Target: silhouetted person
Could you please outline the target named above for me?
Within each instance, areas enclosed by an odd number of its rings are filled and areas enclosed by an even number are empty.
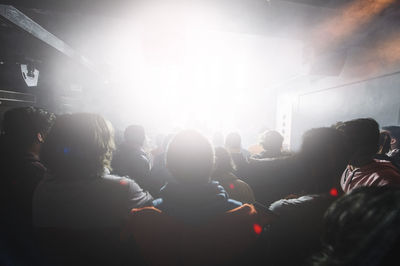
[[[213,180],[218,181],[224,188],[227,192],[230,198],[237,200],[243,203],[254,203],[255,201],[254,195],[252,190],[249,185],[241,180],[233,174],[234,170],[234,166],[231,158],[229,152],[225,148],[221,147],[217,147],[215,150],[215,166],[212,175]]]
[[[362,118],[353,120],[338,124],[337,128],[344,133],[348,141],[349,148],[351,149],[351,157],[348,166],[344,172],[341,179],[341,185],[344,192],[349,192],[353,189],[360,186],[367,186],[400,185],[400,174],[397,169],[392,163],[385,161],[380,161],[373,159],[378,150],[379,140],[379,126],[377,122],[370,118]]]
[[[155,207],[142,208],[132,211],[130,221],[122,235],[126,238],[132,238],[141,251],[143,257],[147,265],[220,265],[224,263],[235,264],[242,255],[252,247],[266,222],[267,217],[259,215],[252,205],[245,205],[230,199],[224,189],[210,178],[214,162],[214,153],[211,145],[205,137],[194,131],[182,131],[173,138],[168,147],[166,160],[168,168],[174,178],[175,182],[168,183],[161,192],[161,197],[153,202]],[[253,257],[249,256],[245,264],[252,264]]]
[[[240,178],[245,180],[248,169],[247,170],[248,162],[248,158],[250,157],[250,153],[246,150],[242,148],[241,140],[241,136],[237,133],[236,132],[232,132],[227,135],[225,141],[225,147],[230,154],[233,162],[235,166],[235,170],[234,174]]]
[[[393,157],[388,156],[391,146],[391,138],[390,133],[386,131],[382,131],[381,133],[380,131],[379,141],[379,145],[377,153],[374,157],[374,159],[389,161],[395,166],[398,168],[396,169],[400,169],[400,166],[398,165]]]
[[[40,161],[40,150],[55,119],[55,115],[43,109],[32,107],[23,107],[9,110],[4,114],[3,124],[1,160],[2,170],[1,187],[3,191],[2,196],[8,195],[11,209],[9,211],[16,211],[15,215],[19,216],[16,222],[20,224],[31,225],[32,199],[34,189],[39,182],[44,176],[46,169]],[[10,214],[4,217],[9,217]]]
[[[145,192],[132,180],[122,177],[110,175],[109,170],[114,145],[112,125],[97,114],[80,113],[78,114],[68,114],[59,116],[48,136],[47,140],[42,150],[42,158],[49,170],[49,174],[36,188],[33,201],[33,216],[34,224],[45,247],[49,248],[49,253],[55,252],[53,258],[58,260],[52,263],[69,265],[116,264],[120,258],[117,251],[117,246],[120,227],[124,222],[130,210],[135,207],[140,207],[150,204],[153,199],[149,193]]]
[[[272,265],[308,265],[308,258],[314,253],[320,249],[319,241],[322,228],[322,221],[325,211],[340,193],[340,176],[347,163],[349,156],[347,152],[346,141],[345,137],[339,131],[332,128],[318,128],[307,131],[303,136],[303,140],[301,150],[299,155],[304,164],[310,167],[309,176],[297,177],[302,184],[303,194],[299,195],[292,195],[291,198],[279,200],[271,204],[270,208],[277,216],[276,220],[271,224],[268,236],[270,247],[268,255],[270,257]]]
[[[0,168],[2,170],[0,182],[1,228],[1,235],[0,239],[5,240],[6,244],[1,247],[3,251],[10,250],[9,256],[13,257],[14,263],[28,263],[32,265],[36,263],[35,259],[30,255],[33,251],[32,234],[32,199],[34,190],[38,184],[44,177],[46,170],[40,159],[40,150],[55,119],[55,115],[41,108],[29,107],[9,109],[4,115],[2,133],[1,137]]]
[[[400,189],[388,186],[380,187],[360,187],[334,202],[325,214],[323,235],[322,236],[323,248],[321,253],[315,256],[313,265],[318,266],[330,265],[328,266],[343,265],[361,266],[368,265],[372,266],[383,265],[399,265],[400,239],[400,229],[399,225],[400,217]]]
[[[170,134],[165,136],[162,144],[159,148],[159,154],[156,155],[153,160],[153,166],[150,172],[150,176],[147,180],[146,184],[153,196],[159,196],[160,190],[165,184],[171,180],[171,175],[166,166],[166,150],[169,142],[174,135]]]
[[[124,135],[124,142],[118,147],[113,159],[112,164],[112,168],[114,173],[121,176],[127,176],[136,181],[140,185],[146,189],[146,178],[148,178],[150,174],[150,161],[146,153],[143,149],[143,147],[145,140],[145,131],[143,127],[138,125],[131,125],[126,128]]]
[[[283,136],[278,132],[274,130],[267,130],[261,135],[260,144],[263,148],[263,151],[259,154],[254,156],[254,157],[259,159],[272,158],[277,158],[287,156],[291,155],[290,154],[282,151],[283,140],[284,140]]]
[[[387,127],[383,127],[382,129],[388,132],[390,132],[389,133],[391,137],[391,146],[388,156],[392,158],[392,160],[395,164],[400,166],[400,126],[385,126]]]

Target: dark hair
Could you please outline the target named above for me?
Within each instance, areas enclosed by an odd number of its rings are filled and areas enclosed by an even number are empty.
[[[383,187],[372,186],[370,187],[362,187],[355,189],[350,193],[340,198],[331,205],[325,214],[324,221],[324,232],[322,238],[324,247],[322,253],[314,257],[314,265],[379,265],[386,265],[392,260],[393,265],[397,265],[398,261],[400,226],[400,192],[399,188],[391,187],[387,186]],[[392,256],[397,257],[394,261]]]
[[[321,192],[328,191],[332,186],[336,186],[339,184],[340,176],[346,167],[350,156],[346,144],[346,140],[343,134],[334,128],[314,128],[304,133],[301,148],[298,156],[299,156],[304,165],[314,168],[318,168],[320,173],[323,173],[323,178],[320,176],[316,176],[317,180],[311,177],[308,181],[320,190],[314,192]]]
[[[129,143],[139,146],[143,145],[143,144],[145,140],[145,131],[143,126],[137,125],[130,125],[125,129],[124,136],[125,140]]]
[[[166,164],[168,169],[175,178],[177,182],[181,183],[196,184],[209,182],[211,173],[214,163],[214,153],[211,144],[204,136],[197,132],[192,130],[185,130],[175,135],[168,145],[166,157]]]
[[[374,119],[370,118],[361,118],[340,123],[337,127],[337,129],[343,132],[347,139],[349,147],[353,153],[353,157],[356,159],[367,156],[372,156],[377,153],[379,142],[379,125]]]
[[[38,140],[37,135],[39,132],[43,138],[46,138],[49,131],[55,120],[55,115],[52,113],[44,109],[35,107],[20,107],[11,109],[5,112],[3,120],[2,133],[6,141],[11,148],[18,152],[26,151],[33,143]]]
[[[379,143],[378,154],[384,154],[388,153],[391,147],[391,138],[390,133],[384,131],[380,133],[379,139]]]
[[[215,147],[215,160],[214,173],[217,174],[224,172],[232,172],[234,171],[234,167],[232,159],[229,153],[225,148],[221,147],[217,147],[216,149]]]
[[[400,147],[400,126],[384,126],[386,127],[382,127],[382,129],[389,132],[392,138],[396,139],[397,140],[396,145],[396,147]]]
[[[241,136],[236,132],[231,132],[226,136],[225,143],[225,147],[228,148],[237,148],[237,149],[241,148]]]
[[[59,116],[48,136],[47,140],[43,146],[42,153],[42,158],[44,162],[55,176],[70,177],[79,177],[98,176],[103,174],[106,167],[110,167],[112,153],[115,148],[112,125],[101,116],[97,114],[81,113],[75,114],[67,114]]]
[[[284,139],[282,135],[277,131],[273,130],[266,130],[260,137],[260,143],[262,147],[266,150],[273,149],[280,149],[282,148],[282,144]]]

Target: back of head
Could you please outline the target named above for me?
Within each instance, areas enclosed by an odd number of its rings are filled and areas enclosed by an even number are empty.
[[[281,150],[284,138],[283,137],[280,133],[274,130],[267,130],[261,135],[260,139],[260,143],[264,149],[265,150]]]
[[[327,191],[334,186],[338,185],[340,177],[348,162],[349,158],[348,150],[346,144],[346,140],[343,134],[334,128],[316,128],[304,132],[302,144],[299,154],[299,156],[303,164],[312,171],[317,179],[309,179],[323,191]]]
[[[343,132],[347,139],[349,147],[352,153],[352,157],[350,163],[351,164],[366,160],[366,161],[373,157],[376,153],[378,149],[379,139],[379,125],[374,119],[370,118],[361,118],[340,123],[337,127],[339,131]]]
[[[392,140],[392,149],[396,148],[400,148],[400,126],[385,126],[387,127],[382,127],[382,129],[389,132],[391,136]]]
[[[214,162],[214,153],[211,145],[207,139],[204,136],[197,132],[192,130],[185,130],[175,135],[168,145],[166,157],[166,161],[167,167],[178,183],[187,184],[200,184],[209,182]]]
[[[216,174],[219,173],[224,172],[224,173],[228,172],[233,172],[234,169],[233,164],[231,157],[229,153],[225,148],[221,147],[217,147],[216,149],[215,147],[215,169],[214,169]]]
[[[361,187],[354,190],[349,194],[340,198],[331,205],[325,214],[325,231],[323,235],[324,251],[315,260],[315,265],[387,265],[397,265],[399,257],[400,223],[400,189],[388,186],[384,187],[370,186],[372,187]]]
[[[76,114],[67,114],[59,116],[48,136],[48,138],[42,150],[42,157],[44,162],[55,176],[72,178],[93,177],[103,174],[105,167],[109,167],[114,148],[113,131],[111,124],[98,114],[78,113]]]
[[[379,143],[378,154],[384,154],[388,153],[391,147],[391,138],[390,133],[386,132],[387,131],[382,131],[380,134],[379,139]]]
[[[13,151],[20,152],[24,152],[28,150],[32,144],[39,141],[38,136],[39,132],[42,139],[45,139],[49,131],[55,120],[55,115],[43,109],[34,107],[22,107],[8,110],[4,115],[2,132],[4,140]]]
[[[241,148],[241,136],[236,132],[232,132],[227,135],[225,141],[225,147],[228,149],[233,149],[240,150]]]
[[[143,126],[137,125],[129,125],[125,130],[124,137],[126,142],[134,146],[142,146],[145,140],[145,131]]]

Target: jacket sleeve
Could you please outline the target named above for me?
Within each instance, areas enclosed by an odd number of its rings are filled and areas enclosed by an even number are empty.
[[[135,181],[131,180],[129,180],[129,186],[128,193],[129,205],[130,209],[135,208],[140,208],[146,206],[151,206],[152,204],[153,198],[151,194],[147,191],[144,191]]]

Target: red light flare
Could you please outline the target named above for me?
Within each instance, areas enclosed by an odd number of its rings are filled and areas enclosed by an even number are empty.
[[[262,231],[262,227],[258,224],[253,224],[253,228],[254,232],[258,235],[260,235]]]
[[[331,196],[337,197],[338,195],[338,190],[336,188],[332,188],[329,193],[330,193]]]
[[[230,183],[229,186],[229,188],[233,190],[234,188],[235,190],[235,187],[233,183]]]

